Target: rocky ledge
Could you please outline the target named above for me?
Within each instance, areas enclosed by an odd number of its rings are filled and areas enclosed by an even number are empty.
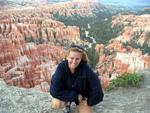
[[[94,113],[149,113],[150,109],[149,104],[150,106],[150,70],[145,70],[147,71],[142,72],[144,76],[144,81],[141,87],[139,88],[120,88],[111,92],[107,93],[105,93],[104,101],[93,107],[94,111]],[[35,89],[27,89],[19,88],[12,86],[7,86],[3,80],[1,78],[0,83],[0,113],[61,113],[59,109],[58,111],[52,109],[51,106],[51,96],[47,93],[42,92],[34,90]],[[72,113],[75,113],[75,105],[72,105]]]

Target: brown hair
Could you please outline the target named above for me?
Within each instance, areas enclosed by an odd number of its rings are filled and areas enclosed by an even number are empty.
[[[88,63],[89,61],[88,56],[86,52],[82,47],[78,46],[74,46],[76,45],[72,46],[67,50],[65,54],[65,58],[68,56],[71,51],[82,53],[82,58],[81,59],[84,63]]]

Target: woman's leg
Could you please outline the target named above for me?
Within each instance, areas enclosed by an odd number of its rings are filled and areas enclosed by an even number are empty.
[[[60,109],[65,107],[66,103],[65,102],[55,98],[52,98],[52,108],[56,109]]]
[[[93,113],[92,107],[90,105],[89,107],[86,100],[82,100],[79,104],[78,109],[79,113]]]

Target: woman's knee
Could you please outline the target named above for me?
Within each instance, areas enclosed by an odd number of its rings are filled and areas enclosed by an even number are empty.
[[[60,109],[65,107],[65,102],[55,98],[52,98],[52,108],[56,109]]]

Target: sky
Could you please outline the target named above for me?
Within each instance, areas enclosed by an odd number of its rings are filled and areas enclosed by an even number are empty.
[[[138,6],[142,5],[146,5],[150,6],[150,0],[97,0],[103,3],[106,3],[117,4],[125,6],[133,6],[140,5]]]
[[[96,0],[98,1],[105,4],[105,3],[109,4],[113,4],[127,6],[137,6],[137,5],[139,6],[143,5],[150,6],[150,0]],[[71,0],[49,0],[49,2],[58,2],[69,1],[73,1]]]

